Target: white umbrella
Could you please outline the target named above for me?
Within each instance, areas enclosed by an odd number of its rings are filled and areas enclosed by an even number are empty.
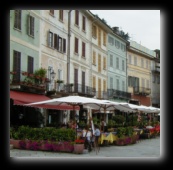
[[[79,96],[68,96],[66,97],[56,98],[49,100],[38,102],[27,104],[24,105],[27,106],[33,106],[44,105],[48,105],[57,106],[63,104],[68,104],[75,107],[75,106],[82,105],[91,107],[93,109],[103,111],[104,109],[104,114],[106,114],[106,111],[109,110],[115,110],[115,109],[123,111],[132,112],[135,110],[133,109],[124,107],[120,105],[121,104],[117,102],[113,102],[108,100],[101,100],[87,97]],[[105,118],[105,115],[104,116]]]

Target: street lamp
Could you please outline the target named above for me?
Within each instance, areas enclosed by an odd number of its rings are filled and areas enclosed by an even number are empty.
[[[55,77],[56,73],[55,74],[54,69],[50,74],[51,76],[52,81]]]
[[[77,121],[79,120],[79,116],[76,112],[75,116],[76,124],[76,140],[77,138],[77,128],[78,130]]]

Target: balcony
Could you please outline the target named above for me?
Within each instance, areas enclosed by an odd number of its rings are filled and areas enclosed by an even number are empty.
[[[107,89],[107,92],[101,92],[103,93],[102,97],[103,95],[103,99],[107,99],[116,98],[128,100],[131,99],[131,93],[126,92],[118,90],[111,89]]]
[[[94,97],[95,95],[95,89],[91,87],[83,85],[76,83],[74,84],[65,84],[62,86],[61,87],[62,90],[60,91],[64,91],[66,93],[76,93],[80,95],[84,95],[90,97]]]
[[[149,88],[142,87],[136,86],[134,87],[133,88],[133,93],[136,94],[137,94],[141,95],[146,96],[151,94],[151,89]]]
[[[19,71],[17,72],[11,71],[10,74],[10,89],[14,89],[26,92],[41,94],[45,94],[46,89],[46,85],[49,81],[48,79],[44,77],[40,77],[33,74],[28,74],[30,73],[24,72]]]

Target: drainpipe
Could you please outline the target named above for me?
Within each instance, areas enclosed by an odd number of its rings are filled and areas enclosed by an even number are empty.
[[[71,11],[73,10],[69,10],[68,15],[68,43],[67,58],[67,84],[70,84],[70,35],[71,37],[70,32],[71,18]]]

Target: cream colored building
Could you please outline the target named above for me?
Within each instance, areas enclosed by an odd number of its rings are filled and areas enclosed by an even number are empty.
[[[151,62],[153,58],[155,58],[156,55],[154,51],[150,50],[143,46],[139,44],[134,41],[130,41],[130,45],[128,49],[127,50],[127,57],[128,63],[127,61],[128,83],[128,92],[132,94],[132,99],[131,101],[135,100],[134,101],[138,102],[143,105],[150,106],[151,104]]]

